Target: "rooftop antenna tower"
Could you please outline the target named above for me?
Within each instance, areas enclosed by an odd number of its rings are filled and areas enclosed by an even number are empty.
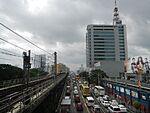
[[[122,20],[120,20],[119,15],[119,13],[116,0],[115,0],[115,4],[113,18],[113,25],[117,25],[122,24]]]

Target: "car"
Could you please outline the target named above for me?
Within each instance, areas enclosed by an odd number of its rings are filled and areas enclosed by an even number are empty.
[[[85,82],[83,83],[88,85],[88,82],[87,81],[83,81]]]
[[[64,99],[70,99],[70,96],[65,96]]]
[[[94,105],[91,107],[93,112],[96,113],[100,113],[101,111],[100,110],[100,106],[98,105]]]
[[[121,113],[127,113],[127,108],[123,105],[120,104],[120,105],[117,106],[120,108]]]
[[[110,106],[111,105],[117,106],[118,104],[119,103],[115,100],[111,100],[110,102]]]
[[[100,103],[104,100],[103,99],[100,95],[97,99]]]
[[[104,95],[103,98],[103,100],[110,101],[110,99],[108,95]]]
[[[93,106],[95,102],[93,97],[91,96],[87,97],[86,98],[86,103],[88,107],[89,107]]]
[[[70,90],[67,89],[66,92],[66,96],[70,96]]]
[[[68,89],[70,90],[71,88],[69,85],[65,88]]]
[[[77,86],[74,86],[74,90],[77,90]]]
[[[80,84],[83,82],[79,81],[79,85]]]
[[[104,107],[109,107],[110,104],[109,101],[102,100],[104,101],[101,102]]]
[[[83,111],[83,108],[82,103],[76,103],[76,107],[77,111]]]
[[[73,94],[74,92],[74,95],[78,95],[78,90],[74,90]]]
[[[79,95],[75,95],[74,98],[75,102],[78,103],[80,102],[80,98]]]
[[[115,105],[111,105],[108,107],[109,113],[120,113],[121,111],[119,107]]]

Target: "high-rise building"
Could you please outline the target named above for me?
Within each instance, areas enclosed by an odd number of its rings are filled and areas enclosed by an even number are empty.
[[[92,24],[87,26],[86,41],[86,63],[87,67],[94,67],[94,64],[98,62],[105,61],[125,61],[128,56],[127,53],[127,40],[126,29],[126,25],[122,24],[122,22],[119,17],[118,6],[117,8],[116,1],[115,0],[115,5],[113,19],[113,24],[111,25],[96,25]]]
[[[35,55],[34,58],[34,68],[42,68],[40,69],[45,70],[46,66],[46,55],[44,54],[40,54],[42,55]]]

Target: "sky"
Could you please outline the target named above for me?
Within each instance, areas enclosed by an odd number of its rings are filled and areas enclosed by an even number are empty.
[[[58,53],[58,62],[62,62],[68,66],[73,70],[78,69],[82,64],[86,67],[86,37],[85,37],[87,25],[92,24],[112,24],[114,3],[114,0],[0,0],[0,22],[12,29],[32,42],[40,47],[53,54],[56,50]],[[131,57],[137,56],[141,56],[149,58],[150,54],[150,13],[149,15],[150,7],[150,0],[117,0],[117,5],[119,9],[120,18],[127,27],[128,56]],[[37,54],[44,54],[44,52],[25,41],[12,33],[0,25],[0,38],[4,39]],[[0,63],[11,63],[19,67],[22,63],[21,58],[17,58],[12,56],[6,55],[0,53],[0,59]],[[1,40],[0,41],[0,48],[8,50],[22,55],[23,50],[17,48]]]

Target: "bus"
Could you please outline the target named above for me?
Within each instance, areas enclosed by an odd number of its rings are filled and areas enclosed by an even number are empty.
[[[61,103],[61,106],[60,113],[70,113],[71,111],[71,107],[70,109],[71,103],[71,99],[67,97],[68,98],[63,99]]]
[[[96,97],[100,96],[104,96],[105,94],[105,89],[101,86],[95,86],[94,89],[94,93]]]
[[[84,97],[85,96],[90,96],[90,89],[88,85],[86,84],[82,84],[80,87],[81,91]]]

